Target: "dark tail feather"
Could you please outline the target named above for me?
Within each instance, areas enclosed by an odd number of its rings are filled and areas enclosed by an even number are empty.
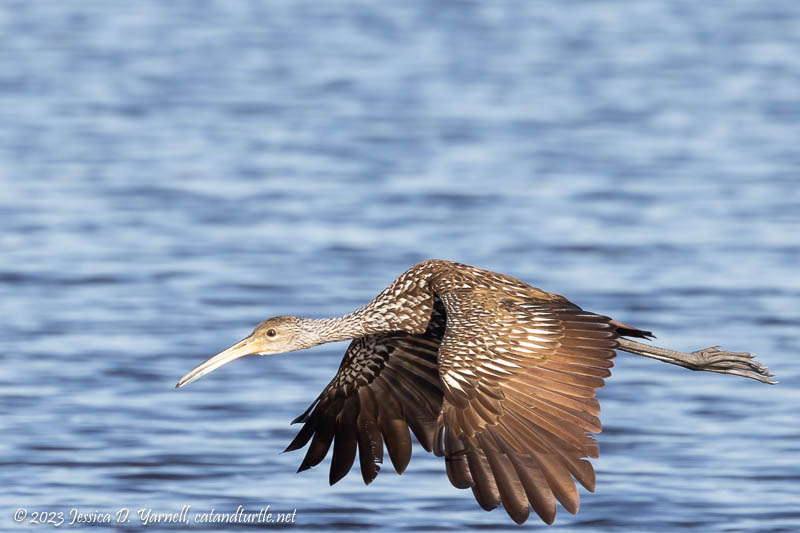
[[[617,332],[619,336],[628,337],[635,337],[637,338],[652,339],[656,337],[649,331],[642,330],[614,320],[611,320],[610,323],[617,328]]]

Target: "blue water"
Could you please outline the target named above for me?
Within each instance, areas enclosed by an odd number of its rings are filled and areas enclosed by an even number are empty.
[[[430,257],[447,258],[506,273],[567,296],[583,307],[656,332],[660,345],[687,351],[712,345],[755,352],[782,382],[774,387],[735,377],[693,372],[623,353],[600,396],[603,412],[596,494],[584,493],[577,517],[560,510],[554,531],[798,531],[800,522],[800,5],[797,1],[403,2],[330,1],[266,2],[182,1],[76,2],[5,0],[0,8],[0,376],[0,530],[52,529],[13,522],[14,511],[133,513],[123,530],[155,532],[170,526],[140,524],[135,511],[235,512],[238,506],[297,512],[293,530],[519,530],[501,509],[486,514],[468,492],[450,487],[441,461],[416,447],[408,473],[397,477],[388,465],[369,488],[355,470],[334,488],[327,485],[327,464],[296,476],[300,453],[280,454],[297,429],[289,425],[334,374],[346,344],[333,344],[285,356],[244,358],[178,392],[174,382],[197,363],[243,337],[263,318],[277,314],[336,316],[365,303],[408,266]],[[544,528],[533,516],[527,529]]]

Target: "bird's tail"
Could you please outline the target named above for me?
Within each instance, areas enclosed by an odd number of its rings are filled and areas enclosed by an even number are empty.
[[[619,336],[640,338],[649,339],[655,338],[652,332],[639,329],[629,325],[614,320],[610,320],[610,324],[614,325],[617,329]]]

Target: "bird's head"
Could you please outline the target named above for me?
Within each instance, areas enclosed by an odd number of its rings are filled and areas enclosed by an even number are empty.
[[[301,324],[303,319],[293,316],[279,316],[265,320],[259,324],[249,336],[229,348],[210,358],[193,369],[180,379],[175,388],[180,388],[234,360],[250,354],[266,355],[283,353],[306,348],[314,344],[309,341]]]

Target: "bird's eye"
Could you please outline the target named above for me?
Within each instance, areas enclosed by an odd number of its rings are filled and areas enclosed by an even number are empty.
[[[277,333],[276,332],[274,329],[271,329],[267,331],[267,336],[271,337],[275,337]]]

